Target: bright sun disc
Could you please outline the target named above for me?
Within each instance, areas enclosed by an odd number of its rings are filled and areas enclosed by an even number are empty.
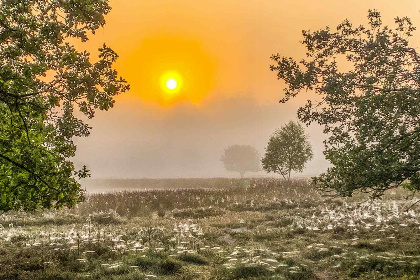
[[[177,83],[175,79],[168,79],[166,83],[167,88],[171,90],[175,89],[177,87]]]
[[[179,97],[180,92],[183,87],[183,79],[179,72],[175,71],[168,71],[164,73],[163,73],[160,78],[160,84],[161,88],[164,93],[164,96],[166,100],[172,100],[176,97]]]

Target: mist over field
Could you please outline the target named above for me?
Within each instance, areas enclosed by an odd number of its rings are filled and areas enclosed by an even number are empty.
[[[76,139],[78,147],[75,162],[78,168],[86,163],[94,178],[136,178],[233,177],[237,174],[226,172],[219,159],[226,146],[237,144],[252,145],[263,155],[269,136],[288,121],[297,119],[296,109],[312,97],[311,92],[306,92],[284,104],[277,103],[283,96],[284,82],[276,79],[276,73],[270,71],[269,66],[274,63],[269,57],[276,53],[301,59],[307,51],[301,43],[303,30],[315,30],[331,26],[347,18],[358,23],[366,22],[367,9],[375,8],[382,12],[384,24],[392,24],[395,16],[409,16],[415,23],[420,20],[419,6],[415,1],[405,1],[400,5],[386,1],[349,1],[345,10],[338,1],[322,0],[310,4],[306,1],[229,1],[216,0],[204,7],[202,3],[148,1],[112,2],[112,11],[107,17],[107,24],[85,44],[89,51],[96,53],[98,45],[108,42],[120,56],[115,66],[131,85],[131,91],[116,97],[115,107],[106,112],[97,112],[95,118],[87,122],[93,127],[89,138]],[[314,125],[306,129],[314,149],[314,157],[300,176],[318,175],[329,166],[322,153],[324,149],[322,142],[325,138],[321,127]],[[170,97],[159,87],[159,76],[170,70],[177,71],[185,83],[179,95]],[[252,176],[267,176],[266,172],[258,172]],[[418,45],[418,35],[411,40]]]
[[[87,164],[92,173],[94,178],[152,178],[237,177],[238,174],[226,171],[220,159],[224,149],[230,145],[239,144],[252,145],[263,155],[270,135],[288,121],[296,119],[296,105],[286,104],[279,104],[276,100],[268,104],[259,104],[257,100],[250,97],[221,98],[215,101],[208,101],[198,106],[185,104],[177,105],[170,108],[164,108],[145,106],[141,103],[131,104],[116,104],[114,108],[108,112],[100,112],[90,123],[93,127],[90,137],[77,139],[78,150],[76,160],[77,165]],[[305,130],[310,135],[309,139],[314,149],[314,159],[307,164],[307,168],[297,176],[313,176],[325,170],[328,164],[322,153],[324,137],[320,126],[313,125]],[[245,176],[279,176],[262,172],[248,173]]]

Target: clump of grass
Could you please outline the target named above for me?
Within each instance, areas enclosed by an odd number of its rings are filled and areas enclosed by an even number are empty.
[[[13,252],[13,253],[2,265],[12,265],[12,268],[22,270],[28,272],[32,272],[45,269],[43,264],[46,256],[43,255],[41,251],[33,248],[21,248],[18,250]]]
[[[280,279],[293,280],[313,280],[318,279],[314,273],[306,267],[299,266],[292,270],[288,267],[278,267],[275,271],[276,274],[283,277],[283,278]]]
[[[89,274],[89,277],[85,277],[88,279],[107,280],[138,280],[145,279],[143,273],[141,273],[138,269],[134,269],[126,265],[123,265],[118,267],[112,268],[103,268],[91,274]]]
[[[121,224],[123,222],[120,216],[114,211],[110,211],[102,212],[103,211],[95,213],[94,213],[90,215],[90,218],[92,222],[97,224],[104,225]]]
[[[160,260],[156,258],[144,256],[140,256],[135,258],[131,262],[131,264],[139,267],[142,271],[153,270],[156,268]]]
[[[282,218],[278,220],[275,225],[279,227],[286,227],[292,224],[293,224],[293,219],[289,218]]]
[[[173,217],[178,218],[195,218],[195,219],[208,217],[219,216],[224,214],[224,211],[218,208],[214,207],[203,207],[199,208],[188,208],[179,210],[177,209],[173,210],[172,213]]]
[[[174,259],[170,258],[167,258],[159,263],[159,269],[160,273],[166,275],[175,274],[179,273],[182,267],[182,264],[178,261]]]
[[[47,269],[34,273],[33,273],[27,278],[18,278],[21,279],[42,280],[71,280],[75,279],[75,275],[73,273],[60,271],[61,270],[51,269]],[[13,280],[14,278],[9,279]]]
[[[0,280],[19,280],[20,278],[18,272],[14,271],[3,271],[1,272],[0,273]]]
[[[377,244],[370,243],[366,241],[360,241],[354,245],[353,246],[354,248],[359,249],[365,249],[374,252],[382,252],[386,250],[386,248],[383,248],[381,245]]]
[[[401,279],[405,277],[412,276],[420,276],[420,263],[418,262],[403,261],[389,260],[378,257],[371,257],[364,259],[359,259],[356,261],[352,260],[348,260],[344,261],[342,265],[343,269],[347,271],[348,276],[352,278],[365,277],[369,279],[376,279],[380,276],[385,277],[391,277]]]
[[[150,251],[145,255],[139,255],[132,257],[128,261],[131,265],[138,266],[140,270],[146,272],[150,272],[163,275],[170,275],[179,273],[182,267],[182,265],[180,261],[174,259],[169,257],[163,254]]]
[[[110,259],[114,259],[117,257],[117,253],[113,250],[111,245],[103,242],[98,242],[96,243],[90,243],[82,244],[81,249],[81,251],[91,251],[88,256],[89,257],[86,258],[95,260],[100,259],[108,260]]]
[[[10,241],[15,244],[18,243],[20,243],[25,242],[29,240],[29,236],[21,234],[17,235],[15,235],[11,237]]]
[[[296,265],[297,263],[294,259],[290,258],[287,258],[283,260],[285,264],[291,267]]]
[[[315,249],[310,251],[304,255],[304,257],[311,260],[316,261],[329,257],[334,255],[338,255],[342,253],[343,251],[342,249],[333,247],[327,250],[323,250]]]
[[[178,256],[178,259],[182,261],[199,265],[206,265],[209,263],[207,259],[204,257],[198,254],[191,254],[187,253],[185,254],[180,254],[182,255]]]
[[[231,279],[243,279],[257,277],[268,277],[272,275],[273,273],[265,267],[264,266],[256,265],[247,266],[243,265],[241,265],[236,267],[232,270]]]
[[[285,237],[291,239],[291,238],[295,238],[298,235],[302,235],[306,233],[307,233],[307,229],[303,228],[299,227],[301,228],[297,228],[291,231],[289,231],[285,233]]]
[[[344,226],[337,226],[333,229],[333,233],[338,234],[342,234],[348,231],[347,230]]]

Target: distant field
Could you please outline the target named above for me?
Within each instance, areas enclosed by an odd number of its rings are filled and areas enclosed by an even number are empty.
[[[216,280],[253,279],[319,280],[348,279],[420,279],[420,206],[415,196],[406,199],[408,193],[403,190],[388,192],[383,200],[370,201],[363,195],[345,199],[324,196],[304,181],[285,182],[275,179],[253,179],[241,180],[219,179],[180,179],[176,180],[144,180],[141,185],[145,186],[156,182],[168,189],[133,192],[100,193],[89,195],[85,201],[72,210],[48,211],[30,214],[15,212],[0,215],[0,280],[29,279],[33,280],[88,279],[123,280],[148,279],[212,279]]]
[[[108,192],[112,192],[124,190],[142,190],[165,189],[217,189],[236,186],[241,183],[241,179],[227,178],[192,178],[170,179],[150,179],[144,178],[142,179],[85,179],[82,183],[82,187],[86,189],[89,193]]]

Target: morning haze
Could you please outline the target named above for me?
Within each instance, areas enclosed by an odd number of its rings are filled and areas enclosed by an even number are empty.
[[[420,22],[420,3],[416,1],[361,1],[208,1],[121,1],[111,1],[112,11],[106,18],[107,24],[85,44],[94,53],[97,46],[106,41],[120,56],[115,68],[130,82],[131,90],[117,97],[115,107],[108,112],[98,112],[96,117],[88,123],[93,127],[90,138],[76,139],[78,148],[75,161],[78,166],[86,164],[96,178],[142,178],[218,177],[235,176],[224,169],[220,159],[223,149],[230,145],[239,144],[253,145],[262,155],[269,137],[275,130],[290,120],[296,120],[296,110],[309,97],[304,94],[285,104],[278,104],[284,86],[269,69],[271,54],[276,53],[302,59],[306,51],[301,43],[301,30],[316,30],[329,26],[335,28],[336,24],[347,18],[356,24],[366,23],[367,9],[374,8],[380,11],[386,24],[391,24],[394,16],[409,16],[416,25]],[[327,163],[322,153],[323,145],[322,129],[314,124],[307,129],[314,149],[314,159],[308,163],[303,176],[315,175],[326,169]],[[159,79],[166,71],[175,71],[182,76],[183,84],[178,94],[171,95],[162,90]],[[418,45],[418,36],[414,36],[413,45]],[[264,176],[265,172],[259,172],[255,176]]]

